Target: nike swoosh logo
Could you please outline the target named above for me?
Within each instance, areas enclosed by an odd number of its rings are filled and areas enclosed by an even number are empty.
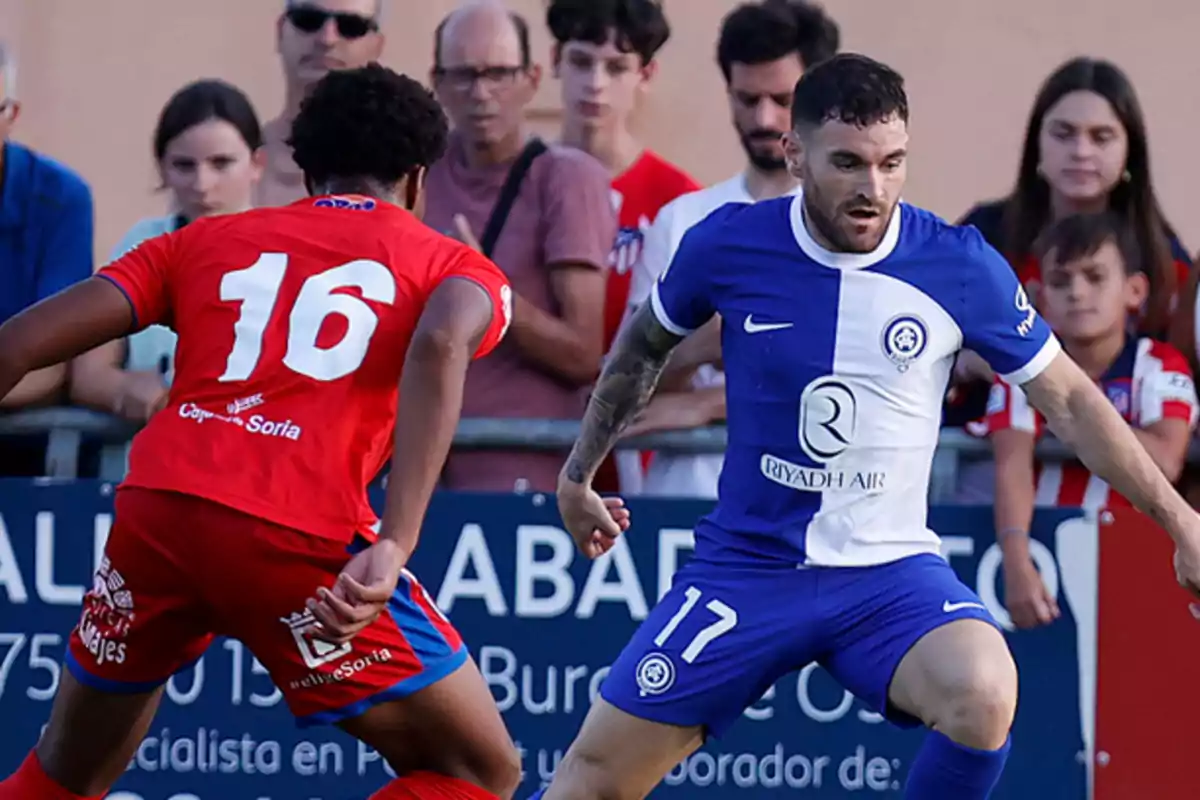
[[[748,315],[745,320],[744,325],[744,331],[749,334],[780,330],[793,327],[794,323],[758,323],[754,322],[752,315]]]
[[[949,601],[945,601],[942,608],[944,613],[949,613],[968,608],[977,608],[986,610],[986,608],[983,604],[976,602],[965,602],[953,603]]]

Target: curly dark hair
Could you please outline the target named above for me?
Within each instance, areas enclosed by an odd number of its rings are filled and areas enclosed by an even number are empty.
[[[717,60],[726,81],[730,80],[733,63],[755,65],[773,62],[795,53],[806,70],[835,55],[840,47],[840,28],[819,4],[805,0],[764,0],[741,4],[723,19],[718,40]]]
[[[416,170],[433,164],[445,151],[448,133],[448,123],[441,107],[428,90],[415,80],[373,62],[363,68],[330,72],[316,84],[302,104],[288,140],[294,151],[294,159],[311,184],[318,185],[333,179],[366,178],[391,186]]]
[[[845,53],[836,56],[807,71],[796,85],[792,108],[793,127],[816,126],[832,121],[863,127],[897,117],[907,123],[909,116],[908,101],[902,76],[886,65],[861,54]]]
[[[659,0],[552,0],[547,11],[547,25],[559,46],[573,40],[602,46],[612,35],[617,48],[626,53],[637,53],[643,64],[649,63],[670,37],[670,28]]]

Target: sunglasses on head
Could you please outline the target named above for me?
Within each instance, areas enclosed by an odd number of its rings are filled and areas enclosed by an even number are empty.
[[[330,19],[334,19],[339,36],[346,39],[358,39],[378,30],[378,23],[374,19],[346,12],[332,12],[312,6],[302,5],[289,8],[285,14],[291,25],[300,31],[311,34],[321,30]]]

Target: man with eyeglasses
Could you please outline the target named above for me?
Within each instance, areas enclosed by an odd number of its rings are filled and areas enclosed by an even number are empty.
[[[260,207],[285,205],[307,196],[301,171],[296,165],[286,139],[301,103],[313,85],[330,71],[359,68],[380,58],[385,41],[379,23],[383,0],[286,0],[285,8],[277,23],[277,48],[284,68],[285,82],[285,104],[281,115],[265,125],[263,131],[267,165],[257,190],[255,204]]]
[[[61,164],[8,139],[21,110],[16,95],[17,64],[12,52],[0,41],[0,323],[41,300],[91,275],[93,266],[93,203],[89,187],[77,174]],[[15,388],[0,397],[0,412],[55,402],[66,380],[66,365],[60,364],[30,372]],[[45,436],[7,439],[0,443],[0,476],[39,476],[45,473]]]
[[[539,85],[542,70],[531,60],[528,23],[498,2],[478,2],[456,10],[437,29],[432,79],[435,91],[455,126],[445,156],[429,171],[427,224],[482,250],[508,275],[513,288],[513,320],[508,338],[491,356],[471,366],[465,397],[463,417],[580,419],[585,391],[598,374],[602,353],[606,268],[617,230],[608,170],[594,157],[579,150],[541,142],[529,137],[524,114]],[[565,453],[489,452],[453,453],[444,474],[446,488],[487,491],[553,491]]]

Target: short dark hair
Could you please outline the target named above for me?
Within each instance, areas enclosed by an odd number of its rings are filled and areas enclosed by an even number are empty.
[[[795,87],[791,112],[793,127],[816,127],[832,121],[863,127],[897,117],[907,123],[909,116],[908,101],[902,76],[886,65],[863,55],[849,53],[835,56],[805,73]]]
[[[547,11],[547,25],[559,46],[574,40],[602,46],[612,37],[617,48],[624,52],[635,52],[644,64],[649,63],[670,38],[670,28],[660,2],[656,0],[552,0]]]
[[[363,68],[330,72],[317,83],[304,101],[293,126],[289,144],[294,148],[294,159],[311,184],[321,184],[332,178],[369,178],[390,186],[419,168],[430,166],[443,155],[447,143],[448,125],[444,112],[430,92],[418,82],[373,62]]]
[[[264,144],[259,119],[250,100],[240,89],[224,81],[212,79],[193,82],[174,93],[161,110],[153,135],[153,151],[156,159],[161,162],[170,143],[181,134],[202,123],[212,120],[225,121],[234,127],[251,151],[257,150]]]
[[[508,12],[509,17],[517,34],[521,60],[521,68],[528,68],[532,62],[532,53],[530,35],[530,30],[527,20],[517,12]],[[455,12],[452,12],[440,21],[434,32],[434,56],[433,61],[435,69],[442,67],[443,37],[446,27]]]
[[[727,15],[722,22],[717,49],[717,60],[726,81],[730,80],[733,63],[753,65],[769,63],[795,53],[806,70],[834,56],[840,47],[840,28],[820,5],[806,0],[764,0],[740,5]]]
[[[1052,223],[1035,241],[1033,253],[1043,264],[1052,253],[1056,263],[1061,264],[1092,256],[1107,243],[1115,244],[1122,257],[1126,274],[1146,273],[1146,269],[1141,262],[1137,241],[1129,224],[1122,216],[1111,211],[1071,214]]]

